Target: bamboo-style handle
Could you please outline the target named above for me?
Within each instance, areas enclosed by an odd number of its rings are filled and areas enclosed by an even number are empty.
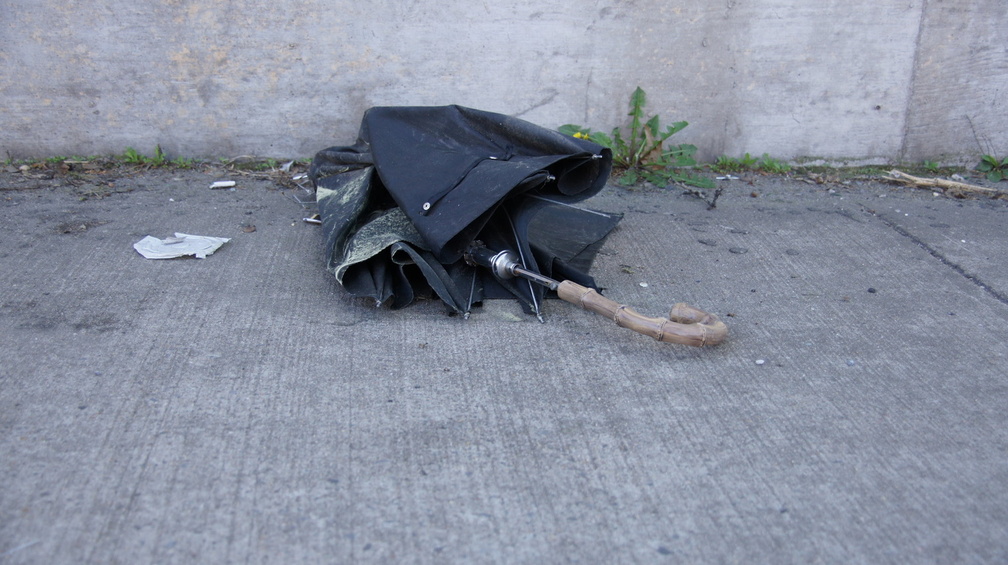
[[[654,338],[658,341],[696,346],[712,346],[721,343],[728,333],[727,326],[716,316],[682,303],[674,304],[667,319],[647,317],[626,306],[604,297],[594,290],[577,284],[567,279],[558,285],[557,292],[560,298],[584,309],[607,317],[615,321],[617,325]]]

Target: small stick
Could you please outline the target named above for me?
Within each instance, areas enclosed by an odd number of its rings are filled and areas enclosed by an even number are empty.
[[[922,178],[913,176],[898,170],[893,169],[885,179],[920,188],[940,188],[943,192],[947,192],[954,197],[964,197],[969,194],[974,194],[978,193],[987,195],[993,198],[1007,197],[1008,193],[997,189],[984,187],[960,182],[934,178]]]

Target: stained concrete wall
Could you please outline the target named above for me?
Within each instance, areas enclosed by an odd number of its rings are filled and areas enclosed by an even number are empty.
[[[327,145],[353,142],[362,112],[369,106],[459,104],[516,115],[550,127],[573,122],[603,130],[625,123],[628,94],[639,84],[650,94],[648,110],[668,120],[685,119],[692,123],[677,139],[697,144],[703,158],[765,152],[779,158],[815,157],[913,161],[922,159],[969,160],[981,152],[1008,152],[1008,4],[1003,0],[622,0],[485,2],[468,0],[276,1],[174,0],[152,3],[118,0],[0,0],[0,152],[9,157],[119,153],[128,145],[150,154],[158,143],[171,156],[225,156],[304,157]]]

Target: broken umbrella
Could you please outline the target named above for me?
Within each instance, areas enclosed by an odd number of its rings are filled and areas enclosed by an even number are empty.
[[[510,116],[457,106],[438,107],[375,107],[365,113],[355,145],[326,148],[315,156],[310,171],[326,241],[327,267],[350,294],[373,298],[378,306],[404,307],[417,298],[439,298],[453,311],[468,316],[472,306],[487,298],[514,297],[542,320],[542,305],[547,291],[555,291],[560,298],[615,320],[617,324],[664,341],[710,346],[722,341],[727,329],[716,317],[684,305],[675,305],[669,318],[649,318],[601,296],[588,270],[600,245],[622,216],[581,208],[575,204],[598,193],[605,185],[613,163],[610,150],[587,140],[574,138]]]

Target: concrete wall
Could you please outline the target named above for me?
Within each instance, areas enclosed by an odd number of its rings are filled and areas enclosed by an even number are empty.
[[[982,151],[1008,154],[1008,2],[1001,0],[519,0],[507,3],[476,0],[299,0],[168,0],[152,3],[118,0],[0,0],[0,157],[120,153],[129,145],[149,155],[159,143],[169,156],[224,156],[305,157],[326,146],[353,142],[362,111],[373,105],[459,104],[516,115],[551,128],[572,122],[603,130],[625,123],[628,96],[637,84],[649,93],[649,112],[692,124],[674,139],[699,145],[702,157],[768,153],[779,158],[817,157],[915,161],[924,159],[971,160]]]

